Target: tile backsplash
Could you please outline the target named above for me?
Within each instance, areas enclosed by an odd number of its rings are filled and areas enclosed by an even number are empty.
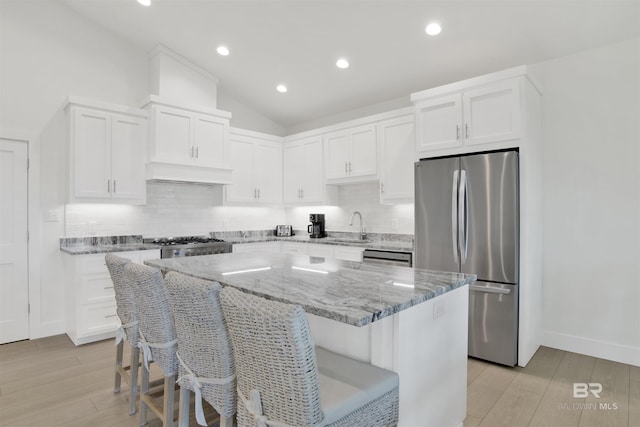
[[[149,181],[147,185],[147,204],[140,206],[113,204],[70,204],[65,206],[65,237],[98,236],[140,234],[146,237],[163,237],[183,235],[205,235],[213,231],[244,230],[266,230],[274,228],[278,224],[292,224],[295,229],[306,230],[309,213],[325,213],[327,230],[353,232],[358,230],[359,225],[356,218],[353,226],[348,226],[349,219],[353,211],[357,210],[361,212],[368,232],[403,234],[413,234],[413,204],[383,205],[378,204],[378,186],[376,182],[341,186],[339,193],[339,206],[323,206],[286,208],[282,207],[224,206],[214,206],[217,189],[210,185],[190,183]]]

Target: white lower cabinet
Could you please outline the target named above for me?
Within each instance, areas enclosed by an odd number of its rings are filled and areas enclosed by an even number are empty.
[[[232,249],[232,253],[244,253],[259,252],[276,253],[280,253],[281,249],[281,242],[257,242],[255,243],[251,243],[233,244]]]
[[[289,254],[308,255],[308,256],[328,258],[333,258],[341,260],[361,262],[362,258],[363,248],[310,243],[282,242],[282,253]]]
[[[65,254],[66,288],[66,332],[75,345],[80,345],[116,336],[115,332],[120,323],[116,313],[116,305],[113,284],[105,262],[105,253],[100,254],[78,255]],[[144,260],[160,258],[160,250],[147,250],[143,251],[119,252],[117,255],[142,264]]]

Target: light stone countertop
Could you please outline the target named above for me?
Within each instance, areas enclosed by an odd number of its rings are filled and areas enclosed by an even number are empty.
[[[477,276],[458,273],[431,271],[398,266],[378,265],[298,255],[259,253],[235,253],[144,261],[148,265],[158,268],[164,272],[175,271],[195,277],[218,282],[264,298],[300,305],[309,313],[356,326],[363,326],[475,281]]]
[[[296,243],[319,244],[356,247],[372,249],[404,251],[413,251],[413,242],[407,241],[381,240],[369,240],[361,241],[354,239],[329,237],[321,238],[311,238],[307,235],[296,236],[289,237],[269,236],[258,236],[226,238],[225,241],[235,244],[257,243],[264,242],[291,242]]]

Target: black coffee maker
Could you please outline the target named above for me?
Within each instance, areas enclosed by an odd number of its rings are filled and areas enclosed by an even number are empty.
[[[325,226],[325,221],[324,214],[310,214],[309,219],[311,223],[308,227],[308,233],[310,234],[310,238],[321,238],[326,237]]]

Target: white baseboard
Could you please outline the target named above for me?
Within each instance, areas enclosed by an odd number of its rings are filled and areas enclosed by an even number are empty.
[[[541,338],[541,345],[549,347],[581,354],[636,366],[640,366],[640,347],[629,346],[605,341],[597,340],[566,334],[550,331],[542,331]]]

